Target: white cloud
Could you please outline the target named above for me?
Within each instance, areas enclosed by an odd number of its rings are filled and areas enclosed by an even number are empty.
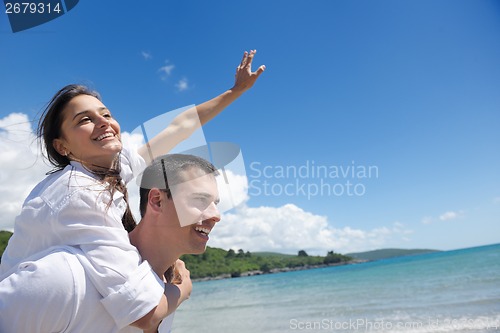
[[[5,117],[0,119],[0,156],[0,199],[0,210],[2,213],[0,220],[0,230],[12,230],[15,218],[19,213],[23,202],[31,190],[44,176],[51,168],[45,163],[40,155],[34,134],[29,120],[27,115],[19,113],[12,113]]]
[[[131,181],[127,186],[128,196],[129,205],[132,213],[137,223],[140,221],[141,217],[140,218],[139,201],[140,197],[139,192],[139,187],[135,181]]]
[[[121,139],[124,144],[131,149],[133,149],[137,150],[142,146],[145,144],[144,136],[142,134],[136,133],[130,134],[132,133],[125,132],[121,132]]]
[[[146,60],[150,60],[152,57],[151,53],[150,52],[142,51],[141,50],[141,54],[145,61]]]
[[[224,215],[211,234],[210,246],[225,248],[242,249],[252,251],[273,251],[285,253],[295,253],[302,248],[311,254],[319,254],[323,255],[328,251],[332,250],[343,253],[359,251],[382,247],[393,238],[406,236],[412,232],[404,228],[402,224],[397,222],[389,227],[384,227],[367,230],[355,229],[350,227],[336,228],[329,225],[327,217],[307,212],[293,204],[287,204],[280,207],[258,207],[254,208],[243,206],[233,212]]]
[[[439,216],[439,220],[444,221],[456,219],[459,215],[458,213],[451,211],[449,211],[444,213]]]
[[[442,222],[454,220],[460,218],[464,216],[464,212],[462,211],[455,212],[453,211],[448,211],[441,214],[437,217],[428,216],[423,218],[421,221],[424,224],[429,224],[437,222]]]
[[[431,224],[434,220],[434,218],[429,216],[425,217],[424,217],[421,222],[424,224]]]
[[[175,67],[175,65],[173,64],[167,64],[169,63],[167,59],[166,61],[167,65],[160,67],[158,71],[161,73],[162,73],[162,80],[166,80],[166,78],[170,76],[172,72]]]
[[[177,89],[177,91],[181,92],[186,90],[190,88],[188,82],[187,78],[182,78],[182,79],[178,81],[175,85]]]
[[[248,192],[248,181],[246,176],[237,174],[231,170],[219,170],[220,175],[217,178],[218,189],[220,198],[220,202],[218,206],[221,213],[245,203],[249,199]]]

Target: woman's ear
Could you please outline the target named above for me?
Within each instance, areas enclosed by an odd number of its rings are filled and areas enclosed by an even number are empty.
[[[52,144],[54,148],[60,155],[65,156],[66,156],[70,153],[68,149],[66,149],[63,139],[56,139],[55,138]]]
[[[160,190],[156,188],[152,188],[149,192],[148,197],[148,210],[150,209],[155,212],[161,212],[161,207],[163,198],[161,190]]]

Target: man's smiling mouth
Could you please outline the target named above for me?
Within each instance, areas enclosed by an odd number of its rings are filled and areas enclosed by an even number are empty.
[[[195,227],[195,229],[196,231],[205,235],[208,236],[211,230],[209,228],[205,228],[201,226],[199,226]]]

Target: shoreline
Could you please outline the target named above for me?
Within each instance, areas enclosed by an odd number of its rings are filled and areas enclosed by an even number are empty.
[[[243,277],[272,274],[306,270],[329,267],[338,266],[357,264],[367,262],[370,260],[355,259],[349,261],[338,263],[327,264],[311,265],[307,265],[294,267],[290,267],[276,268],[272,269],[267,272],[260,270],[255,270],[251,271],[243,272],[237,276],[228,273],[212,277],[205,277],[192,279],[192,282],[200,282],[218,280],[229,279]]]

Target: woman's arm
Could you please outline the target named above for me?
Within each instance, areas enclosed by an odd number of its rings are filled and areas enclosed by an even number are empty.
[[[189,298],[192,290],[192,282],[190,278],[190,273],[182,260],[177,260],[175,264],[177,273],[180,275],[180,279],[177,284],[171,283],[166,283],[164,295],[162,297],[158,306],[151,310],[148,314],[130,325],[144,330],[144,333],[152,333],[156,332],[159,325],[163,319],[174,312],[181,303]]]
[[[236,69],[235,79],[235,83],[233,87],[220,95],[197,106],[198,116],[202,125],[204,125],[221,112],[221,111],[238,98],[246,91],[252,87],[258,78],[265,70],[265,66],[263,65],[258,68],[256,72],[252,72],[251,68],[252,62],[256,52],[256,49],[249,52],[244,52],[243,58],[240,64]]]
[[[197,129],[208,122],[216,116],[229,105],[242,95],[246,91],[251,88],[265,69],[264,65],[261,66],[253,73],[251,67],[256,50],[244,53],[242,61],[236,69],[235,80],[234,86],[216,97],[205,102],[195,107],[189,109],[180,114],[160,133],[138,150],[139,154],[143,157],[147,164],[151,163],[151,158],[162,155],[167,153],[180,142],[186,139]]]

